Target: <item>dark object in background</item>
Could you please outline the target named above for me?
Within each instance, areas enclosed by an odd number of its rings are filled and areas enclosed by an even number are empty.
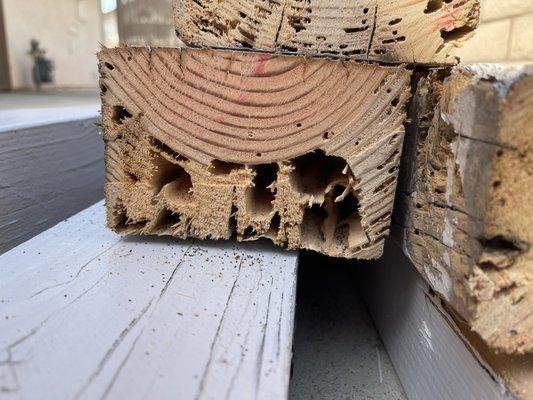
[[[34,83],[39,91],[42,83],[53,83],[53,74],[54,66],[53,61],[45,57],[46,51],[40,47],[39,43],[36,39],[32,39],[30,43],[31,48],[29,54],[34,58],[33,77]]]

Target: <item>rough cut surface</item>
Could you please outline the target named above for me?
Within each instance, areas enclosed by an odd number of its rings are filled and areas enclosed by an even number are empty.
[[[404,130],[404,106],[410,95],[410,72],[402,68],[289,56],[217,50],[145,48],[104,49],[99,53],[107,175],[106,194],[109,226],[118,231],[218,239],[229,238],[234,231],[240,241],[266,237],[289,249],[308,248],[333,256],[353,258],[375,258],[381,254],[384,238],[388,233]]]
[[[462,42],[470,37],[477,26],[479,18],[479,0],[315,0],[311,1],[291,0],[249,0],[245,1],[231,0],[174,0],[174,20],[178,36],[189,45],[215,47],[239,47],[259,49],[269,51],[342,57],[389,62],[440,64],[452,64],[457,62],[452,53]]]
[[[405,229],[405,251],[435,290],[449,302],[493,350],[513,354],[533,353],[533,229],[533,67],[515,71],[479,65],[454,70],[443,83],[435,76],[420,83],[413,102],[413,130],[404,153],[406,169],[402,173],[397,217]]]

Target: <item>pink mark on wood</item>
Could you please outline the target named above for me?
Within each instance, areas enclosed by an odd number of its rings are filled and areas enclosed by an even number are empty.
[[[257,76],[263,74],[267,61],[268,63],[269,55],[267,54],[259,54],[257,58],[258,62],[257,60],[256,64],[253,66],[252,73],[253,76]]]
[[[455,25],[455,19],[453,15],[448,11],[444,11],[446,12],[438,19],[436,29],[434,30],[441,30],[443,29],[449,31],[454,29]]]
[[[246,93],[240,92],[242,93],[239,93],[237,100],[239,102],[243,102],[247,99],[248,95]]]

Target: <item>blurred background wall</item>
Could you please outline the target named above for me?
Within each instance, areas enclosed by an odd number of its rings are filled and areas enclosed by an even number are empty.
[[[7,51],[6,55],[8,62],[11,89],[23,89],[33,87],[32,76],[33,61],[29,54],[31,38],[38,40],[48,57],[54,62],[55,68],[54,74],[56,86],[64,88],[75,87],[95,87],[97,80],[97,72],[94,57],[98,44],[103,38],[99,0],[55,0],[51,1],[35,0],[1,0],[3,7],[3,21]]]
[[[523,64],[533,62],[533,0],[481,0],[481,23],[474,37],[458,52],[463,63],[488,62],[494,62],[510,64]]]
[[[7,43],[5,35],[5,30],[3,13],[2,0],[0,0],[0,91],[9,89],[10,84],[9,61],[7,57]]]
[[[172,0],[120,0],[117,4],[117,10],[118,32],[121,42],[136,45],[149,44],[155,46],[174,46],[179,44],[172,21]]]
[[[73,89],[96,88],[98,76],[95,55],[101,43],[107,46],[115,46],[121,43],[140,45],[146,44],[164,46],[179,44],[172,25],[171,10],[171,0],[0,0],[0,90],[25,90],[34,88],[32,73],[34,62],[29,53],[31,40],[36,39],[54,65],[54,83],[44,85],[44,89]]]
[[[134,45],[175,46],[181,42],[175,37],[171,15],[171,0],[0,0],[0,90],[25,90],[34,88],[32,77],[33,60],[28,53],[31,39],[38,40],[46,55],[55,64],[54,83],[42,86],[46,89],[80,89],[97,87],[97,69],[95,55],[101,43],[110,47],[123,43]],[[496,62],[514,64],[533,62],[533,0],[482,0],[482,23],[475,36],[459,53],[463,63],[482,62]]]

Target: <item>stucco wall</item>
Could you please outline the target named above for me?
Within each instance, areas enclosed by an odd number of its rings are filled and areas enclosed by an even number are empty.
[[[484,62],[496,62],[510,64],[533,63],[533,0],[481,0],[481,23],[474,37],[458,52],[463,63]]]
[[[32,59],[28,54],[31,39],[36,38],[47,52],[47,56],[52,59],[55,65],[55,87],[64,88],[97,87],[97,66],[95,54],[98,49],[98,42],[102,40],[102,27],[99,0],[3,0],[4,16],[12,89],[22,89],[32,87]]]

